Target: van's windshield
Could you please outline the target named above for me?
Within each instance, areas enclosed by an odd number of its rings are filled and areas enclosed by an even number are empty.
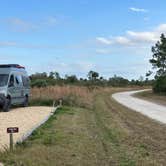
[[[9,75],[5,74],[0,74],[0,87],[8,85],[7,84],[7,83]]]

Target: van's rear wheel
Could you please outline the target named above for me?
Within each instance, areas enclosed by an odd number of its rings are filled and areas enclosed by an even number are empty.
[[[4,102],[3,109],[4,112],[8,112],[10,110],[11,104],[11,99],[10,98],[6,98]]]
[[[25,96],[23,104],[23,107],[27,107],[29,102],[28,96]]]

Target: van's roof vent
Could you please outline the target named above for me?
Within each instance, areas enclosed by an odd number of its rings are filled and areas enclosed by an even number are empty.
[[[26,68],[17,64],[2,64],[1,66],[0,64],[0,68],[12,68],[10,67],[15,68],[24,69]]]

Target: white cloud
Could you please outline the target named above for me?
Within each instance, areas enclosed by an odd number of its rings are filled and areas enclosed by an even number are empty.
[[[96,40],[101,43],[108,45],[112,44],[112,41],[109,39],[102,37],[97,37]]]
[[[115,38],[115,42],[122,45],[128,45],[132,44],[130,40],[131,39],[126,38],[128,37],[119,36]]]
[[[163,32],[161,33],[166,33],[166,24],[160,24],[156,29],[157,32],[159,33]]]
[[[9,28],[15,31],[25,32],[31,30],[37,29],[39,27],[36,25],[32,24],[32,23],[22,19],[18,18],[11,18],[7,20],[8,25],[9,23]]]
[[[9,18],[4,20],[5,24],[6,22],[8,26],[11,30],[21,32],[25,32],[29,31],[36,30],[47,27],[56,26],[59,22],[59,18],[53,16],[49,16],[49,17],[42,18],[41,20],[31,21],[25,19],[17,18]],[[63,19],[65,18],[60,18]]]
[[[128,37],[132,39],[132,41],[134,41],[138,43],[139,42],[154,42],[158,40],[158,34],[157,36],[155,32],[140,32],[128,31],[126,32],[128,36]]]
[[[114,45],[112,44],[127,46],[141,45],[148,44],[152,44],[158,41],[161,34],[162,33],[166,33],[166,24],[160,24],[160,25],[156,27],[150,31],[134,31],[130,30],[126,31],[124,36],[119,36],[111,37],[97,37],[96,39],[99,43],[107,45]]]
[[[130,7],[129,9],[134,12],[141,12],[145,13],[149,11],[146,9],[133,7]]]

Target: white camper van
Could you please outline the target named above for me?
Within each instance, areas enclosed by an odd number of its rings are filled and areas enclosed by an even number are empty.
[[[26,71],[25,72],[25,68],[19,65],[15,64],[7,64],[3,65],[0,65],[0,107],[1,107],[3,111],[9,111],[11,105],[15,105],[20,104],[18,105],[28,106],[29,95],[30,91],[30,83],[29,78]]]

